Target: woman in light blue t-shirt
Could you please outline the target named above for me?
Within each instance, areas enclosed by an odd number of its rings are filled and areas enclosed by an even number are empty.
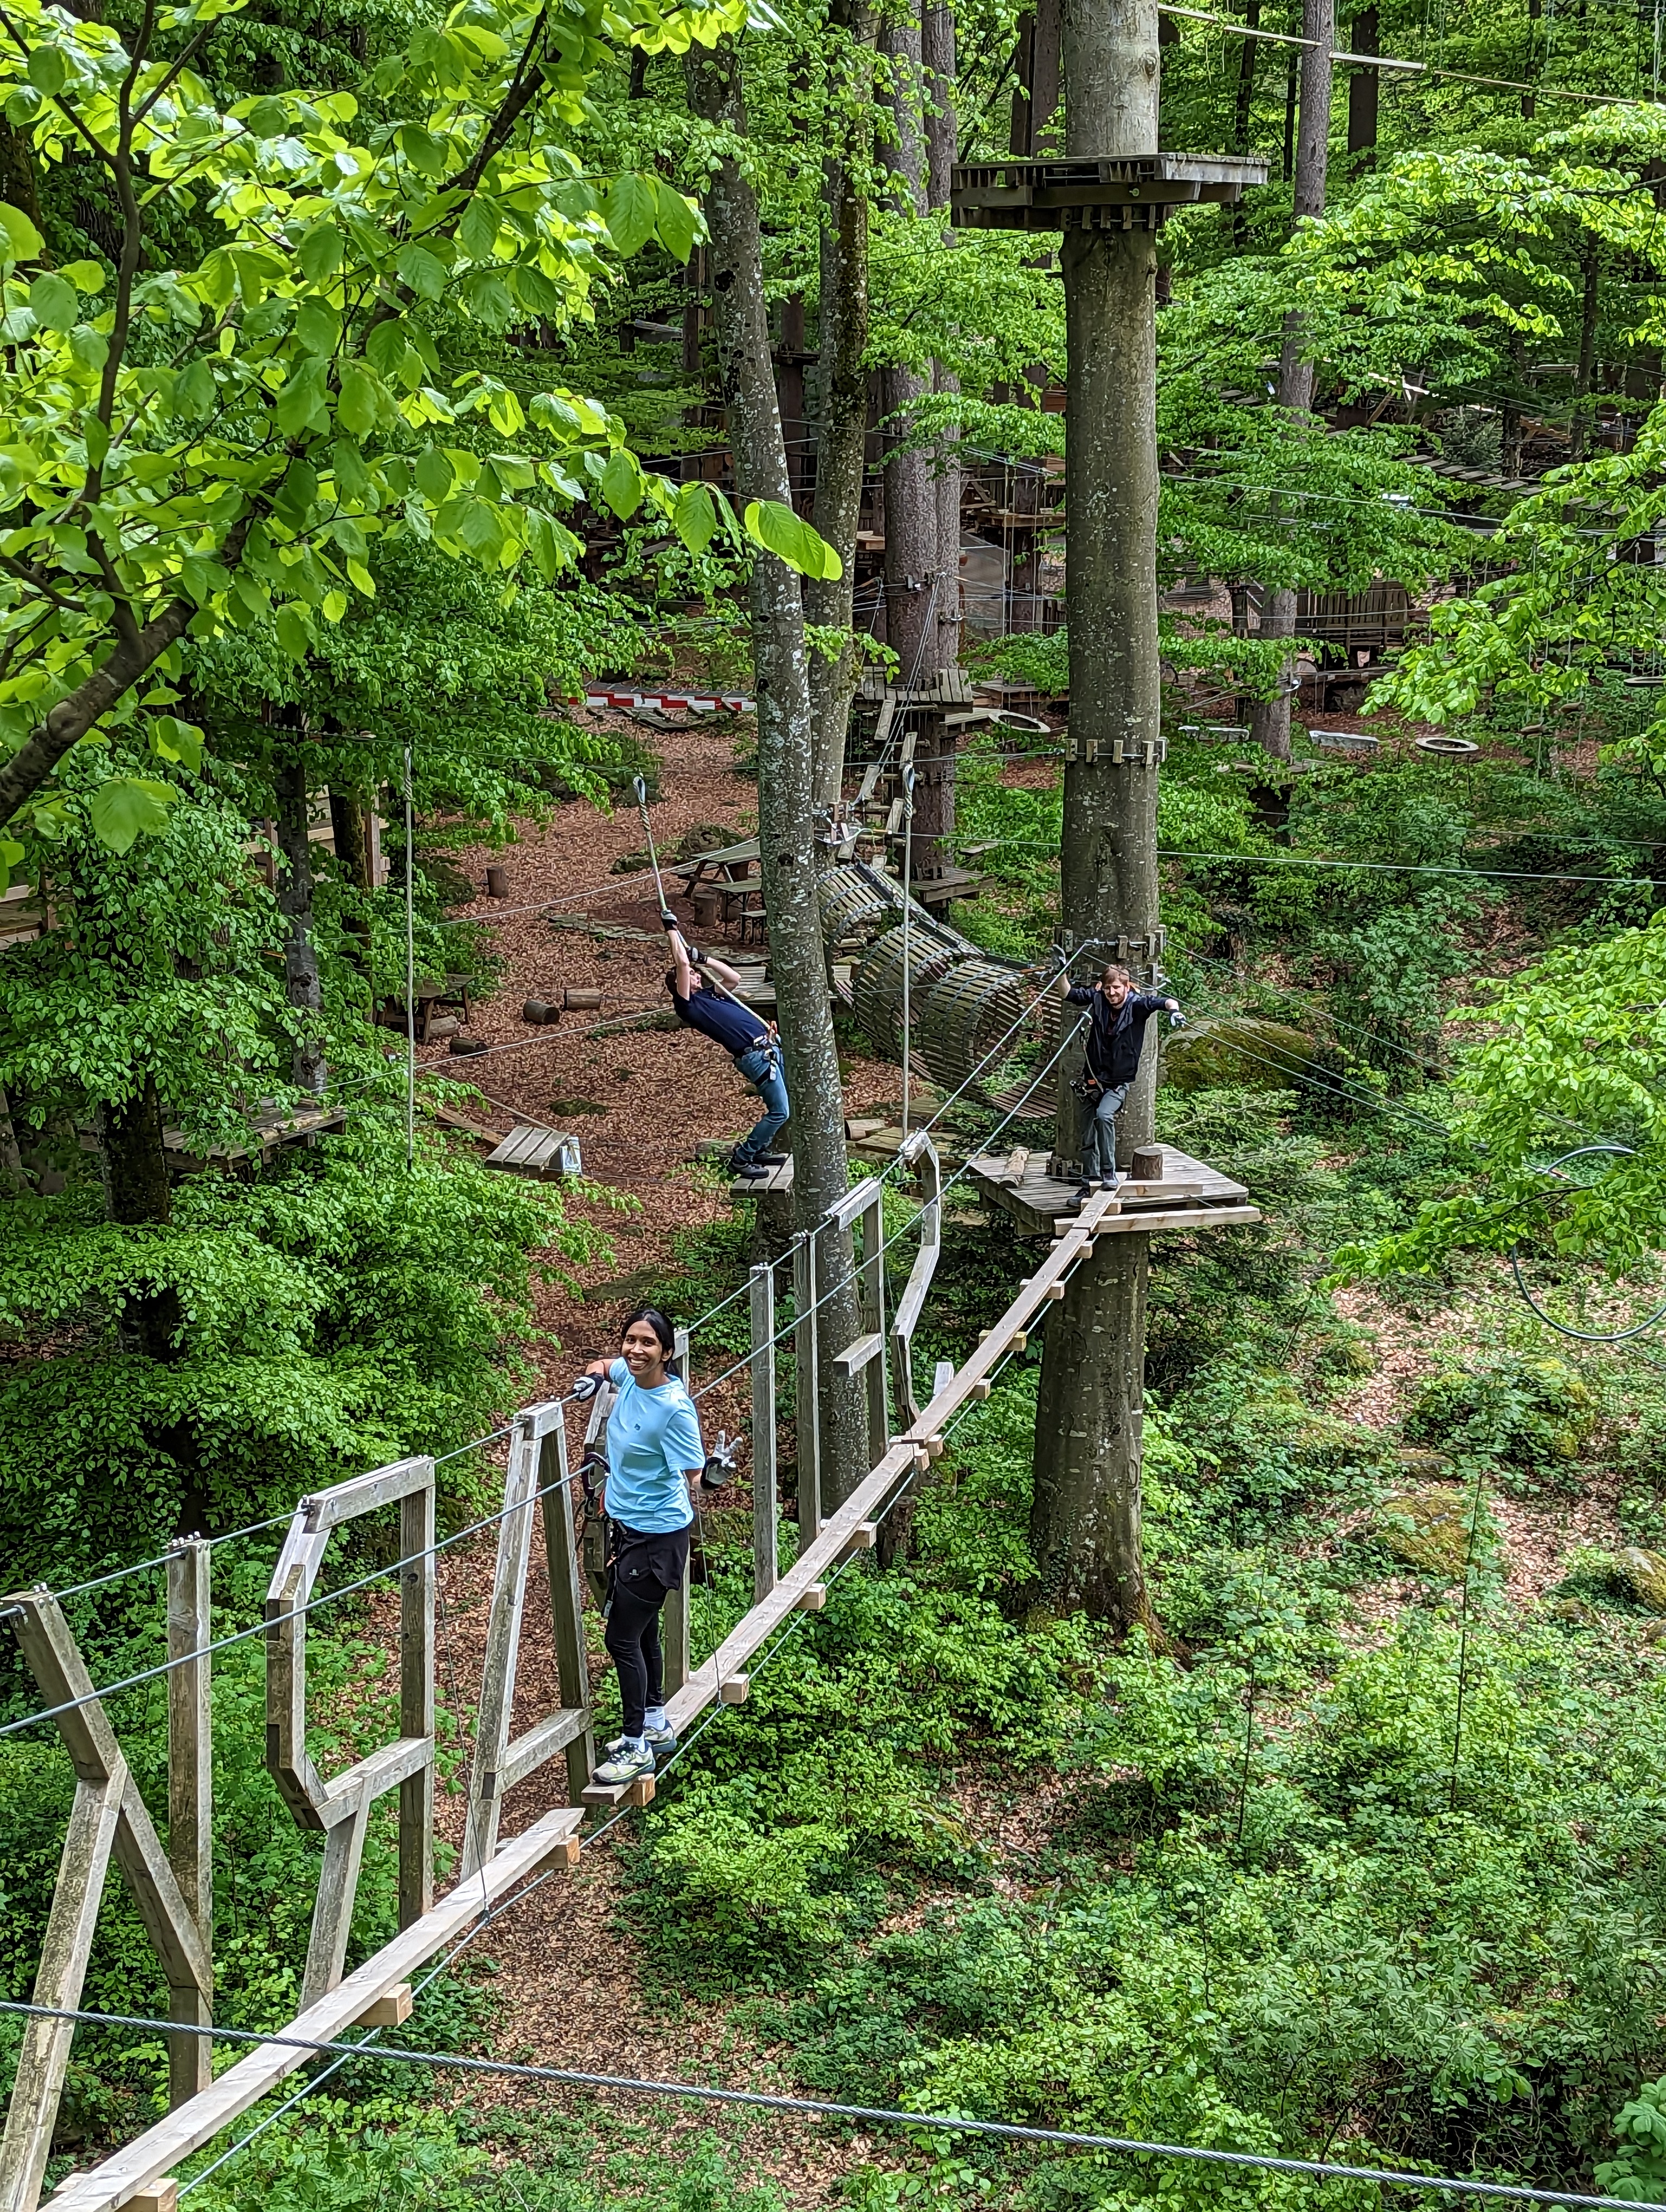
[[[660,1614],[666,1598],[685,1578],[692,1520],[689,1484],[701,1477],[706,1459],[696,1411],[681,1379],[669,1364],[676,1346],[673,1326],[660,1310],[643,1306],[629,1316],[623,1334],[620,1359],[593,1363],[587,1374],[610,1382],[618,1393],[607,1420],[605,1507],[610,1527],[610,1600],[605,1642],[618,1671],[623,1704],[623,1735],[607,1747],[608,1759],[595,1771],[597,1781],[625,1784],[655,1770],[656,1756],[676,1747],[664,1706]]]

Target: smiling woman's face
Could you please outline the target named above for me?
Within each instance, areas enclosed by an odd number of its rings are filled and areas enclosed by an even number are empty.
[[[622,1340],[622,1356],[633,1378],[639,1382],[651,1385],[661,1379],[666,1355],[659,1338],[649,1323],[637,1320],[628,1326]]]

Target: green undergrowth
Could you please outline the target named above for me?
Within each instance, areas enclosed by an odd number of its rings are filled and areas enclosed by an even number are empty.
[[[1163,1637],[1116,1647],[1098,1629],[1032,1611],[1029,1455],[1038,1368],[1034,1347],[964,1425],[915,1510],[908,1557],[885,1574],[859,1563],[754,1672],[751,1698],[703,1733],[628,1847],[629,1914],[665,2002],[715,2000],[812,2094],[1223,2148],[1376,2160],[1585,2189],[1613,2149],[1612,2115],[1666,2064],[1658,1958],[1666,1932],[1666,1671],[1634,1604],[1602,1561],[1523,1609],[1507,1598],[1508,1538],[1487,1503],[1496,1487],[1553,1498],[1554,1480],[1620,1480],[1633,1540],[1651,1541],[1663,1380],[1637,1353],[1560,1363],[1518,1307],[1482,1298],[1462,1348],[1432,1335],[1404,1423],[1369,1430],[1338,1408],[1379,1356],[1371,1328],[1342,1319],[1320,1285],[1325,1249],[1357,1219],[1400,1220],[1449,1166],[1439,1140],[1414,1128],[1368,1151],[1275,1094],[1164,1097],[1164,1133],[1250,1181],[1275,1223],[1157,1255],[1145,1474],[1146,1549]],[[1309,2184],[1223,2169],[896,2136],[844,2185],[848,2201],[1033,2206],[1307,2201]],[[933,1318],[952,1352],[1019,1270],[1003,1226],[954,1225]],[[1464,1538],[1451,1562],[1411,1568],[1395,1546],[1396,1498],[1426,1482],[1448,1486]],[[714,1544],[713,1605],[745,1607],[746,1534],[738,1515]]]

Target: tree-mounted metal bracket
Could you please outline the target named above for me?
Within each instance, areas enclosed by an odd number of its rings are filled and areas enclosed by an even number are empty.
[[[1268,163],[1259,157],[1159,153],[1121,158],[1008,159],[954,167],[951,183],[953,227],[1054,231],[1068,228],[1129,230],[1158,228],[1170,208],[1207,202],[1232,203],[1268,180]]]
[[[1103,746],[1098,740],[1067,738],[1065,757],[1068,763],[1104,761],[1110,765],[1158,766],[1167,759],[1167,738],[1158,738],[1129,741],[1117,738]]]
[[[124,1874],[170,1988],[172,2017],[206,2027],[212,1993],[211,1929],[197,1924],[194,1877],[181,1887],[56,1598],[40,1587],[6,1601],[21,1651],[48,1706],[58,1710],[57,1724],[76,1772],[75,1793],[33,1996],[36,2005],[73,2013],[80,2003],[112,1854]],[[34,2017],[26,2021],[0,2153],[0,2207],[6,2212],[34,2212],[66,2075],[75,2023],[71,2020]],[[176,2106],[208,2085],[210,2044],[206,2037],[181,2034],[170,2053],[171,2102]],[[190,1650],[184,1655],[185,1672],[206,1671],[206,1546],[192,1543],[189,1577],[203,1595]],[[170,1741],[170,1754],[183,1773],[198,1771],[191,1745]],[[207,1806],[192,1808],[206,1830]],[[170,1559],[170,1598],[179,1594]]]
[[[435,1462],[426,1455],[401,1461],[301,1500],[283,1540],[265,1602],[267,1660],[267,1765],[299,1826],[326,1835],[301,1994],[303,2008],[336,1987],[342,1977],[370,1809],[377,1798],[399,1788],[399,1925],[409,1926],[431,1905],[434,1781]],[[306,1748],[306,1613],[330,1534],[340,1524],[396,1502],[400,1507],[400,1735],[326,1784]]]
[[[529,1407],[516,1417],[513,1427],[480,1694],[462,1872],[466,1879],[495,1855],[504,1796],[560,1752],[567,1753],[569,1802],[576,1805],[595,1764],[588,1692],[578,1558],[562,1405],[554,1401]],[[560,1705],[519,1737],[510,1740],[535,1506],[541,1504]]]

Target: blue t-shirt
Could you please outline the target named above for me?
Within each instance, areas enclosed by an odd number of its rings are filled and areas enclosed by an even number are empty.
[[[662,1534],[682,1529],[694,1520],[685,1480],[686,1473],[702,1467],[706,1458],[696,1408],[682,1382],[672,1376],[655,1389],[637,1385],[623,1358],[611,1363],[608,1376],[619,1393],[607,1419],[606,1510],[611,1517],[642,1534]]]
[[[755,1013],[708,988],[700,988],[686,999],[672,990],[673,1005],[679,1021],[713,1038],[736,1058],[769,1042],[768,1025]]]

